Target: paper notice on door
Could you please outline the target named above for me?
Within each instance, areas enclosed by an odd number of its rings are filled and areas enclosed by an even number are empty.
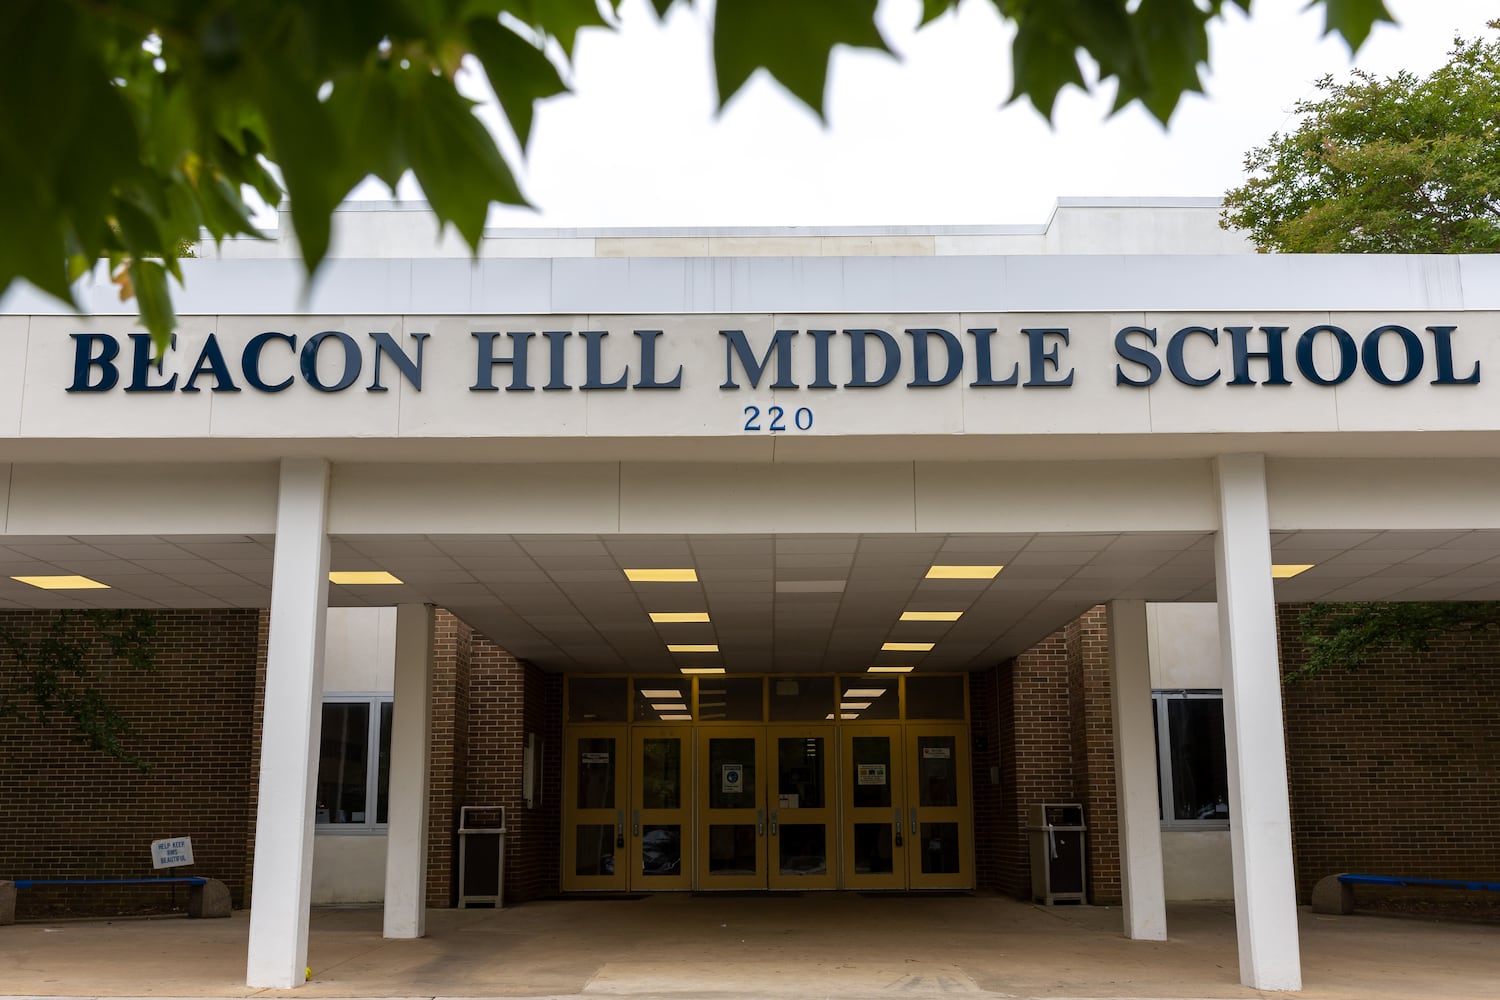
[[[952,747],[926,747],[922,748],[922,759],[951,759],[952,753]]]
[[[607,752],[583,752],[580,756],[581,763],[584,765],[608,765],[610,762],[610,754]]]
[[[857,781],[859,785],[873,785],[882,786],[887,784],[887,766],[883,764],[859,764],[858,769]]]
[[[742,792],[744,787],[743,776],[743,764],[723,764],[721,770],[721,792],[725,794],[738,794]]]
[[[799,795],[796,793],[783,793],[779,795],[778,804],[779,808],[788,809],[794,809],[799,808]]]

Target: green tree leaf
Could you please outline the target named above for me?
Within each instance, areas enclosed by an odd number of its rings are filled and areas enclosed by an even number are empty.
[[[1377,22],[1395,23],[1383,0],[1324,0],[1325,20],[1325,33],[1337,32],[1343,37],[1352,49],[1358,49],[1362,45]]]
[[[822,117],[829,59],[835,44],[890,51],[874,23],[876,0],[718,0],[713,29],[714,59],[720,106],[727,103],[757,69],[764,68],[789,91]]]
[[[529,143],[535,102],[567,91],[567,87],[554,65],[540,50],[511,30],[492,20],[476,20],[469,23],[470,38],[474,52],[482,64],[491,85],[523,151]]]

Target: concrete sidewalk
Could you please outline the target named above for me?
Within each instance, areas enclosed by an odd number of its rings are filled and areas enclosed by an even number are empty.
[[[32,997],[397,997],[736,998],[972,998],[1229,998],[1273,996],[1239,986],[1233,914],[1226,904],[1188,904],[1169,907],[1170,942],[1152,943],[1123,940],[1118,908],[1033,906],[998,896],[947,898],[873,897],[844,893],[724,898],[660,895],[634,900],[543,901],[505,910],[430,910],[427,939],[407,941],[382,940],[380,910],[320,909],[313,913],[310,949],[313,980],[296,991],[251,990],[243,986],[248,913],[223,920],[180,919],[29,923],[0,928],[0,995]],[[1393,1000],[1500,998],[1500,927],[1367,916],[1320,917],[1300,913],[1306,998]]]

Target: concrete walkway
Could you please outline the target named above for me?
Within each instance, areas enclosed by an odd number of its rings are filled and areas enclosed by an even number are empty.
[[[1273,996],[1239,986],[1232,910],[1225,904],[1173,905],[1169,910],[1170,942],[1124,941],[1117,908],[1033,906],[996,896],[949,898],[869,897],[854,894],[811,895],[709,898],[667,894],[634,900],[544,901],[504,910],[430,910],[427,939],[384,941],[379,910],[320,909],[313,912],[310,952],[313,980],[296,991],[249,990],[243,985],[248,915],[238,911],[228,920],[176,919],[32,923],[0,928],[0,995],[15,997],[563,997],[590,1000],[634,998],[837,998],[841,1000],[957,998],[1231,998]],[[1345,1000],[1500,999],[1500,927],[1367,916],[1324,917],[1303,910],[1301,918],[1305,997]]]

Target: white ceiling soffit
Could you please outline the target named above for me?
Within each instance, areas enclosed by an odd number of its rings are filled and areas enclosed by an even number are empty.
[[[1212,535],[1203,532],[1058,534],[596,535],[337,536],[331,564],[335,570],[385,570],[404,581],[400,586],[329,586],[330,605],[353,606],[425,602],[448,608],[506,649],[549,670],[652,673],[708,664],[742,672],[861,671],[874,664],[913,664],[923,671],[982,668],[1028,649],[1090,606],[1110,600],[1210,601],[1215,598]],[[263,608],[269,606],[273,540],[268,536],[9,536],[0,545],[0,608]],[[1278,601],[1500,600],[1500,530],[1466,531],[1298,531],[1273,534],[1273,561],[1315,566],[1275,585]],[[11,577],[77,574],[108,584],[110,589],[46,592]],[[948,563],[1005,566],[993,580],[927,580],[929,566]],[[622,570],[637,567],[693,567],[698,582],[631,584]],[[708,612],[709,623],[652,623],[649,612]],[[901,622],[908,610],[963,612],[954,622]],[[881,652],[887,642],[934,642],[930,653]],[[718,653],[672,653],[667,644],[719,645]]]

